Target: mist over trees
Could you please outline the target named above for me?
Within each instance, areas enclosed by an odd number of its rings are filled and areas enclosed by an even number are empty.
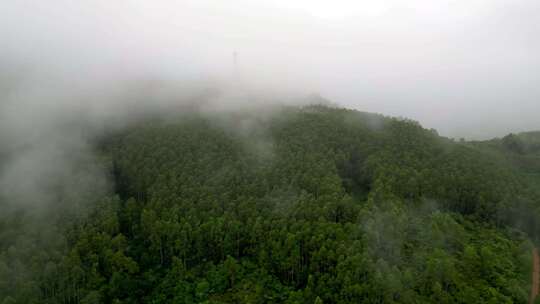
[[[418,122],[321,105],[276,107],[272,112],[238,111],[215,113],[195,111],[148,119],[93,137],[83,159],[76,159],[67,180],[47,186],[49,195],[47,209],[14,204],[4,195],[1,200],[0,235],[0,300],[4,303],[401,303],[524,303],[528,300],[531,260],[530,251],[538,239],[540,196],[538,192],[539,172],[520,162],[538,162],[536,133],[520,134],[485,142],[456,142],[421,127]]]
[[[366,303],[540,303],[535,296],[540,278],[540,119],[540,2],[535,0],[403,1],[234,0],[124,1],[94,0],[0,1],[0,304],[271,303],[295,304]]]

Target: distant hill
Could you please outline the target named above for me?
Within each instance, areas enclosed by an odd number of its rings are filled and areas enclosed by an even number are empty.
[[[534,131],[515,134],[509,134],[502,138],[498,138],[482,142],[473,142],[474,146],[487,148],[486,152],[496,153],[508,161],[522,173],[533,174],[540,174],[540,131]]]

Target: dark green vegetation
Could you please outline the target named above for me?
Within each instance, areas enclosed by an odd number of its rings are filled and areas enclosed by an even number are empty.
[[[321,106],[284,109],[270,116],[242,113],[213,116],[185,115],[173,121],[141,123],[117,134],[104,136],[96,146],[98,157],[81,165],[71,181],[88,184],[88,191],[76,194],[58,193],[58,205],[35,213],[3,201],[4,211],[0,217],[0,303],[372,303],[527,303],[530,284],[530,250],[538,238],[540,195],[540,135],[525,134],[487,142],[455,142],[423,128],[416,122]],[[84,172],[93,166],[105,166],[116,188],[106,195],[98,195],[92,179],[84,179]]]

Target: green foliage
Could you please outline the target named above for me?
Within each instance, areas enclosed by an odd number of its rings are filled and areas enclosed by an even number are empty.
[[[222,114],[211,119],[195,114],[174,121],[146,123],[126,129],[124,133],[104,139],[103,158],[109,160],[116,193],[91,198],[84,213],[74,217],[72,211],[63,211],[46,230],[27,225],[29,215],[22,212],[0,217],[0,299],[5,303],[367,303],[525,303],[528,296],[531,246],[526,233],[533,239],[538,223],[539,196],[533,189],[536,181],[525,178],[519,168],[505,158],[506,153],[526,155],[533,148],[515,146],[515,138],[507,139],[501,149],[478,143],[455,143],[423,128],[416,122],[321,106],[286,108],[270,117],[247,114]],[[51,241],[33,244],[40,239]]]

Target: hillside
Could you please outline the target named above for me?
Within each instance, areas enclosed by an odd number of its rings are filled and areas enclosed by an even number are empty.
[[[484,153],[489,154],[497,158],[507,166],[513,168],[520,177],[522,182],[526,184],[525,188],[532,193],[527,196],[532,197],[536,197],[540,196],[540,132],[529,132],[514,134],[510,134],[504,137],[482,142],[471,142],[470,144],[475,148],[479,149]],[[524,211],[527,213],[530,211]]]
[[[56,193],[58,204],[44,211],[34,212],[0,199],[0,207],[8,211],[0,216],[0,303],[370,303],[527,303],[530,287],[531,251],[538,239],[540,221],[540,133],[524,133],[484,142],[456,142],[424,128],[414,121],[325,106],[283,107],[271,113],[236,112],[216,114],[184,113],[171,118],[145,121],[95,139],[95,157],[84,160],[71,183],[85,183],[87,191]],[[85,172],[97,166],[106,170],[113,186],[103,194]]]

